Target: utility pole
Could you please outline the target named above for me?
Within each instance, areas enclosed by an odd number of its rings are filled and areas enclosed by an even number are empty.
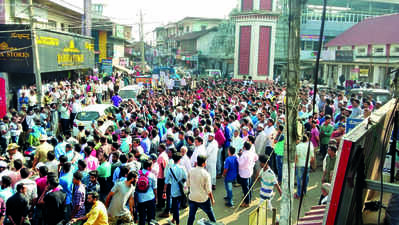
[[[144,28],[143,21],[143,17],[142,10],[140,10],[140,25],[139,29],[140,33],[141,52],[141,60],[142,70],[143,74],[145,70],[145,46],[144,37],[144,33],[143,26]]]
[[[298,101],[298,97],[300,69],[300,27],[302,0],[289,0],[288,4],[289,16],[288,56],[287,75],[286,106],[286,113],[287,117],[285,129],[286,133],[283,169],[282,194],[282,198],[280,214],[280,225],[289,225],[293,224],[292,218],[293,208],[293,193],[295,193],[294,184],[294,169],[296,145],[298,138],[297,119],[299,102]]]
[[[91,12],[92,10],[92,1],[90,0],[84,0],[84,35],[87,36],[92,36],[91,32],[92,22]]]
[[[31,34],[32,46],[33,60],[32,58],[33,64],[35,77],[37,93],[38,103],[39,106],[41,106],[42,98],[43,95],[42,90],[42,82],[41,78],[40,65],[38,52],[36,36],[36,32],[34,27],[35,21],[34,23],[33,10],[33,0],[29,0],[29,10],[30,28]]]

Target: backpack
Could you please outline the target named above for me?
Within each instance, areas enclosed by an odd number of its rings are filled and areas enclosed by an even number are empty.
[[[150,186],[149,181],[148,174],[149,176],[149,171],[147,171],[144,175],[141,169],[139,172],[139,176],[140,175],[136,183],[136,191],[138,191],[140,193],[146,193],[148,190]]]

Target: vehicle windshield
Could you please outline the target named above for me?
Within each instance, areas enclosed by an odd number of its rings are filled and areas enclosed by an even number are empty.
[[[88,121],[97,120],[100,116],[98,112],[89,111],[87,112],[79,112],[76,117],[77,120],[84,121]]]
[[[220,74],[220,72],[218,71],[209,71],[209,76],[219,76]]]
[[[137,91],[135,90],[122,90],[118,92],[120,93],[119,94],[122,99],[135,99],[137,95]]]
[[[383,104],[387,102],[391,99],[391,96],[389,95],[376,95],[375,97],[376,101],[379,101],[383,103]]]

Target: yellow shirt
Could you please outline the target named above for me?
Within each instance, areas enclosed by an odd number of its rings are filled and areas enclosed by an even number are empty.
[[[35,158],[39,161],[37,162],[46,162],[47,160],[47,153],[54,150],[54,147],[48,143],[46,142],[42,144],[41,144],[38,146],[36,148]]]
[[[86,225],[108,225],[108,219],[107,210],[105,206],[102,202],[98,201],[96,201],[89,213],[87,214],[88,220],[83,224]]]

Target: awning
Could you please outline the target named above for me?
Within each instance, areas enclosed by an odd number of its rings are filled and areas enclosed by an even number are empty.
[[[112,64],[114,65],[112,66],[118,70],[123,71],[121,72],[125,72],[129,74],[132,72],[132,71],[127,68],[124,67],[116,64]]]

